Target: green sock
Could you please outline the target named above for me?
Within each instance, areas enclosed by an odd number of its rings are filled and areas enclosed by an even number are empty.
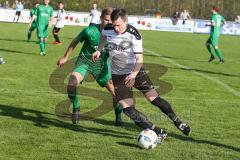
[[[44,40],[44,51],[46,51],[46,42]]]
[[[42,41],[41,40],[39,44],[40,48],[40,52],[45,52],[44,42]]]
[[[119,102],[118,102],[114,99],[113,101],[115,114],[116,118],[116,120],[121,121],[122,121],[121,116],[122,111],[123,111],[121,106],[120,106]]]
[[[222,61],[223,60],[222,55],[219,48],[215,49],[215,51],[220,61]]]
[[[68,94],[68,96],[70,100],[73,104],[73,108],[76,109],[80,108],[79,107],[78,102],[78,96],[74,95],[72,95]]]
[[[210,45],[207,45],[207,49],[209,52],[212,58],[214,58],[214,55]]]

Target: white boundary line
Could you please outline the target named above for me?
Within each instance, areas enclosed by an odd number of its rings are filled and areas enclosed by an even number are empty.
[[[221,81],[215,78],[214,78],[202,73],[200,73],[196,71],[190,70],[192,69],[188,67],[180,64],[176,62],[175,61],[168,58],[162,57],[161,56],[161,54],[159,54],[150,50],[149,50],[145,48],[144,47],[144,51],[146,51],[146,52],[151,54],[152,55],[157,56],[162,58],[160,59],[162,59],[176,66],[190,71],[194,74],[198,75],[204,78],[212,81],[213,82],[218,84],[224,88],[229,92],[238,97],[240,97],[240,92],[237,91]]]

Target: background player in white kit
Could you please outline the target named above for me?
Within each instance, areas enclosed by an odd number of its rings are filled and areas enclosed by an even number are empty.
[[[94,3],[92,4],[92,8],[90,12],[90,16],[92,17],[90,22],[89,26],[96,25],[100,24],[100,19],[101,13],[99,9],[98,10],[97,5],[98,4]]]
[[[52,43],[55,44],[60,45],[61,43],[60,39],[58,33],[59,35],[60,30],[64,27],[65,16],[67,15],[66,11],[62,8],[64,8],[64,4],[61,2],[58,3],[58,9],[59,7],[57,14],[56,18],[55,16],[56,20],[56,23],[52,31],[53,36],[55,40],[56,41]]]

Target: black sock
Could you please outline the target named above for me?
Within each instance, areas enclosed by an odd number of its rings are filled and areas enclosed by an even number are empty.
[[[32,39],[31,38],[31,31],[29,31],[28,34],[28,40]]]
[[[137,126],[143,129],[148,129],[146,128],[153,129],[152,127],[154,127],[154,126],[148,119],[145,115],[134,108],[134,106],[129,106],[131,107],[125,108],[124,107],[123,111],[128,117],[134,121]]]
[[[57,34],[53,34],[55,41],[60,43],[60,40],[58,35]]]
[[[158,97],[154,99],[151,103],[161,109],[161,111],[165,114],[175,123],[176,123],[181,120],[179,120],[179,119],[174,112],[171,106],[167,101],[163,99],[158,96]]]

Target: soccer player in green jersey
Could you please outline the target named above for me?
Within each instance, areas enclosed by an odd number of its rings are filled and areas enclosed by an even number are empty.
[[[218,41],[220,36],[221,28],[222,25],[226,24],[225,20],[219,13],[218,15],[219,9],[218,7],[212,7],[212,11],[211,22],[210,24],[206,24],[206,26],[210,26],[211,27],[210,36],[206,43],[206,46],[210,54],[210,58],[208,62],[212,62],[215,58],[215,57],[211,48],[211,44],[213,46],[216,53],[220,61],[220,64],[223,64],[224,62],[222,55],[218,46]]]
[[[49,4],[50,0],[44,0],[44,4],[38,6],[34,15],[32,19],[31,18],[30,26],[30,28],[32,24],[35,19],[36,19],[38,32],[38,36],[40,39],[40,44],[39,42],[40,48],[40,55],[44,56],[45,54],[46,56],[46,45],[48,34],[48,27],[52,28],[51,27],[53,24],[53,9]]]
[[[72,119],[73,124],[76,124],[79,119],[79,112],[80,110],[78,102],[78,98],[76,93],[78,84],[83,81],[88,73],[92,75],[97,82],[101,87],[106,87],[113,97],[114,101],[114,106],[116,118],[115,123],[116,126],[120,126],[124,124],[121,119],[121,115],[122,109],[115,99],[115,94],[113,85],[111,81],[111,75],[109,67],[108,57],[106,51],[104,51],[103,55],[97,63],[92,62],[92,54],[95,52],[100,40],[101,32],[102,30],[111,20],[110,16],[112,12],[112,9],[108,8],[102,11],[101,16],[101,24],[87,27],[72,41],[66,52],[63,57],[59,59],[57,63],[60,67],[66,63],[70,55],[73,51],[76,46],[79,42],[84,42],[83,46],[81,50],[78,58],[75,64],[75,66],[70,76],[67,90],[69,98],[73,104],[73,108]]]
[[[32,32],[36,29],[37,29],[37,25],[36,20],[34,20],[31,25],[31,26],[28,31],[28,35],[27,38],[28,36],[28,41],[30,41]],[[33,7],[30,12],[30,17],[32,20],[32,18],[35,14],[36,11],[39,4],[40,3],[36,2],[33,4]],[[38,32],[37,35],[38,37]]]

